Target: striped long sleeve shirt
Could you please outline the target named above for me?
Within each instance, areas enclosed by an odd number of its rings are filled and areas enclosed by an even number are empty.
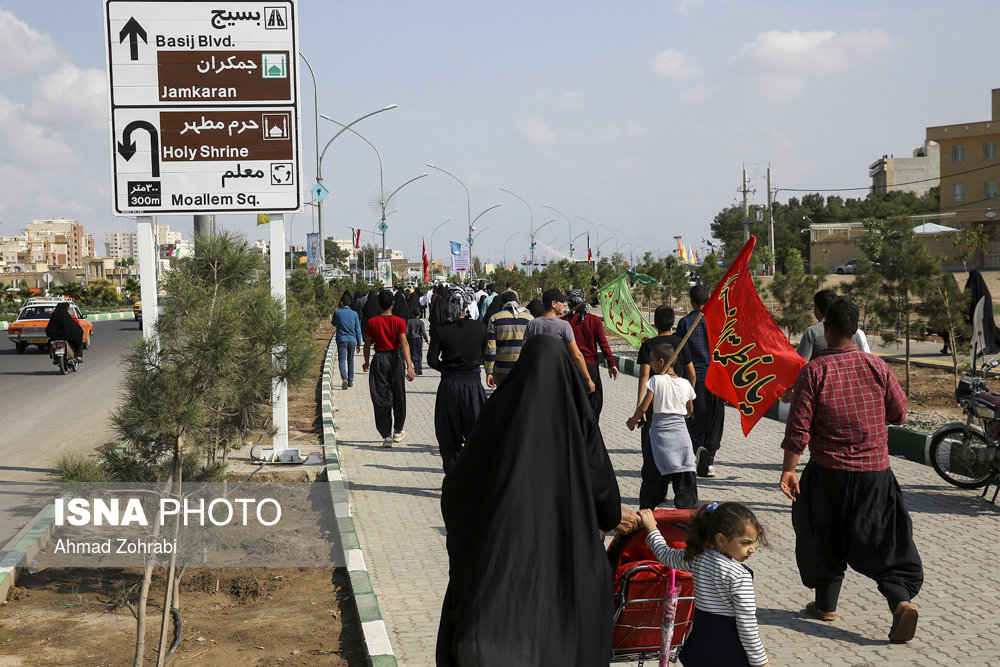
[[[740,639],[751,666],[760,666],[769,662],[759,635],[756,613],[756,607],[752,576],[748,568],[727,556],[712,549],[707,549],[690,561],[684,561],[684,550],[669,548],[659,531],[652,531],[647,535],[646,543],[660,562],[674,569],[692,572],[696,609],[723,616],[734,617]]]
[[[484,359],[485,370],[487,374],[505,374],[509,372],[518,358],[527,326],[534,318],[525,308],[516,313],[506,306],[491,318],[487,327],[487,350]]]

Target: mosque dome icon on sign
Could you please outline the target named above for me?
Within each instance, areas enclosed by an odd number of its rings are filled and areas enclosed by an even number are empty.
[[[262,63],[261,72],[262,78],[288,78],[287,68],[288,62],[286,53],[264,53],[262,56]]]

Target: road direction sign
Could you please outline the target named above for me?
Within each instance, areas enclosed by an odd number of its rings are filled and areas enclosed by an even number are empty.
[[[317,182],[310,190],[311,194],[312,194],[314,199],[317,203],[325,200],[330,191],[321,183]]]
[[[104,0],[111,121],[114,214],[122,216],[209,213],[294,212],[302,207],[297,51],[297,0],[217,0],[210,2],[199,0]]]
[[[381,221],[377,227],[378,232],[383,234],[387,231],[389,227],[385,221]]]

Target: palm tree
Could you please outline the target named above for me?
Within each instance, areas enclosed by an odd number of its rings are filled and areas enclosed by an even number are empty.
[[[137,299],[141,291],[140,283],[137,279],[130,277],[124,282],[123,289],[124,293],[133,299]]]
[[[85,287],[83,284],[74,281],[70,281],[61,285],[54,287],[52,291],[53,293],[70,297],[75,301],[79,301],[83,298]]]

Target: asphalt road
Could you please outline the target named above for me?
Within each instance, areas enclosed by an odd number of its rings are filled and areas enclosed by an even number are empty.
[[[84,354],[85,361],[78,370],[62,376],[46,354],[33,345],[22,355],[17,355],[4,330],[0,335],[0,550],[16,533],[21,522],[28,520],[45,505],[41,499],[32,495],[33,487],[25,483],[47,480],[54,464],[62,455],[73,452],[88,454],[114,437],[107,418],[117,402],[122,369],[120,365],[121,354],[128,343],[142,336],[138,323],[131,320],[95,321],[91,346]]]

